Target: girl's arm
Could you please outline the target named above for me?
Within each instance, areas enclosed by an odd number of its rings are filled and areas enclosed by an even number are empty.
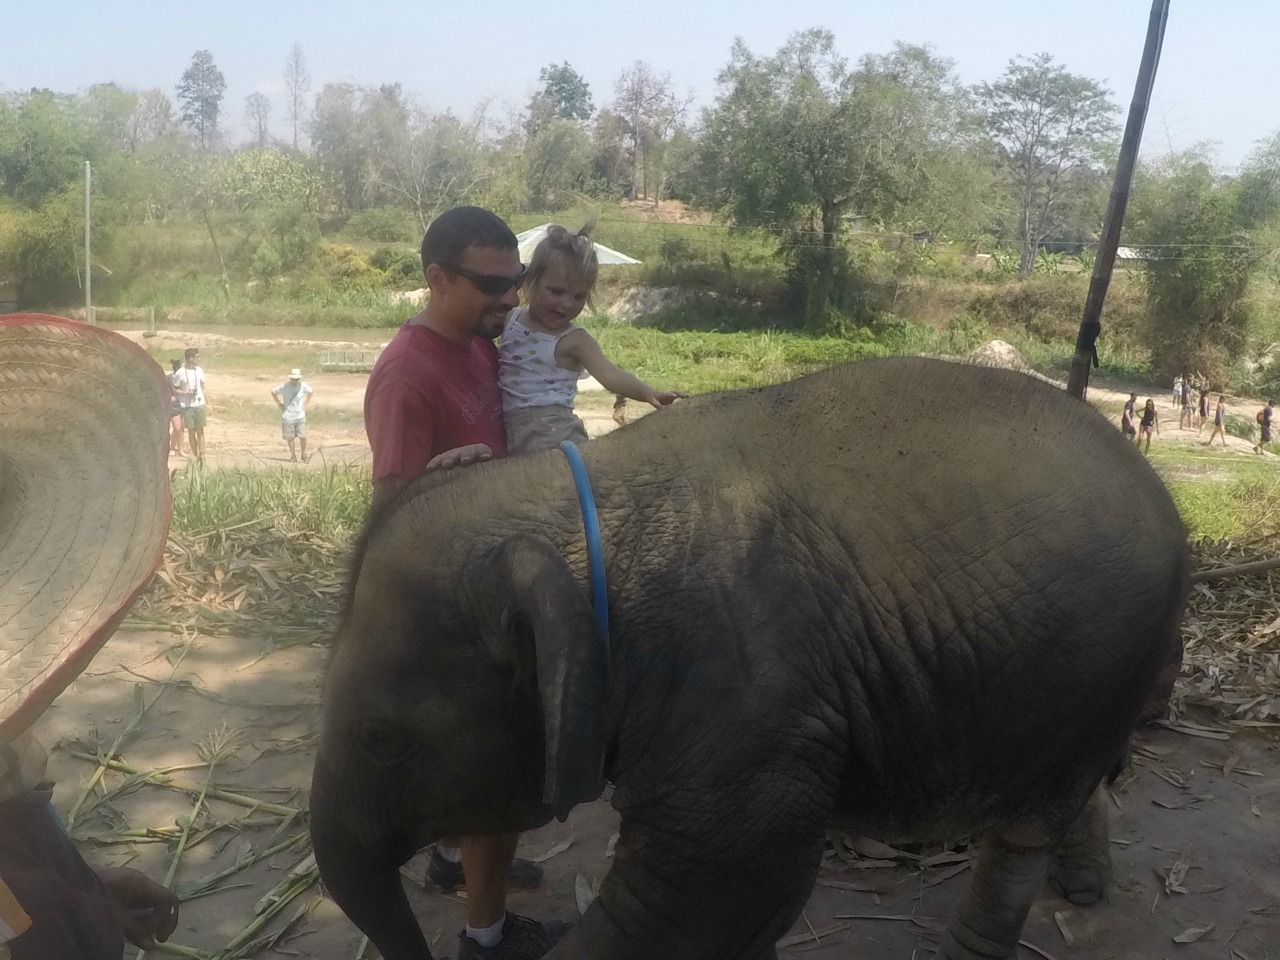
[[[560,339],[556,349],[557,359],[570,359],[583,368],[610,392],[650,404],[657,409],[687,395],[681,391],[658,391],[633,374],[618,367],[604,356],[599,344],[591,334],[580,328]]]

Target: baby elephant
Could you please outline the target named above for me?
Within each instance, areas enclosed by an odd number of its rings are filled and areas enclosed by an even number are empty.
[[[1044,383],[1013,371],[902,357],[843,366],[779,386],[701,397],[643,419],[583,448],[599,512],[611,636],[606,644],[592,609],[583,519],[566,459],[559,451],[481,465],[445,481],[424,480],[366,529],[326,680],[323,731],[314,775],[311,830],[322,877],[340,906],[390,960],[430,957],[403,893],[396,868],[419,848],[443,836],[527,830],[598,796],[608,779],[622,823],[614,864],[593,906],[548,956],[561,960],[749,960],[775,957],[775,942],[798,917],[816,878],[829,824],[893,842],[983,833],[970,888],[952,913],[939,951],[950,960],[1009,957],[1045,877],[1076,903],[1098,898],[1110,874],[1104,806],[1090,797],[1119,760],[1157,674],[1175,656],[1190,567],[1184,532],[1172,501],[1144,459],[1098,412]]]

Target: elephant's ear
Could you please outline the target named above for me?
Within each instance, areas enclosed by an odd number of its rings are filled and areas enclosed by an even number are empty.
[[[608,682],[608,665],[603,641],[593,609],[563,557],[546,538],[523,533],[506,539],[490,556],[500,595],[505,594],[501,619],[509,623],[513,619],[533,633],[537,675],[544,722],[544,801],[561,821],[576,804],[597,798],[602,790],[605,747],[605,710]]]

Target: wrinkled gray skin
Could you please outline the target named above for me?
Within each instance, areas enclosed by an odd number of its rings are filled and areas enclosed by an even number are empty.
[[[330,893],[389,960],[422,960],[430,955],[403,895],[396,867],[417,849],[443,835],[530,829],[598,794],[607,776],[623,821],[614,863],[596,902],[550,957],[598,960],[774,958],[776,940],[798,916],[815,880],[829,823],[890,841],[985,833],[971,886],[951,916],[940,950],[946,958],[1009,957],[1045,876],[1076,903],[1096,900],[1109,876],[1105,810],[1090,794],[1121,758],[1132,726],[1175,637],[1189,581],[1184,532],[1169,496],[1141,455],[1093,409],[1034,379],[1001,370],[908,358],[850,365],[777,387],[695,398],[584,447],[602,524],[612,637],[607,660],[590,606],[582,522],[570,473],[560,451],[476,467],[441,485],[420,484],[400,507],[372,524],[326,679],[324,724],[311,801],[314,850]]]

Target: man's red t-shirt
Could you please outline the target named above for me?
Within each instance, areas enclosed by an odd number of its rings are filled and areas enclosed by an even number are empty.
[[[487,444],[497,456],[505,456],[506,448],[501,396],[498,384],[498,352],[491,341],[478,337],[463,347],[423,325],[405,323],[381,353],[367,383],[364,405],[364,420],[373,455],[373,480],[396,474],[406,480],[416,477],[433,457],[448,450],[477,443]]]

